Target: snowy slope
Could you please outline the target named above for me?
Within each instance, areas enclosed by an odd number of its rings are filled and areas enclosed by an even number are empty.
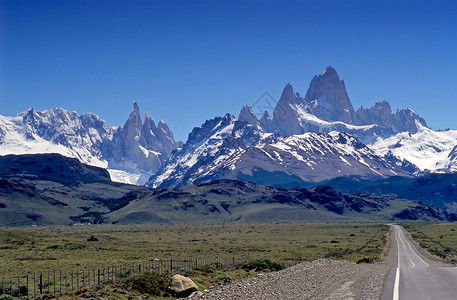
[[[135,115],[136,119],[135,125],[128,121],[124,127],[110,127],[95,114],[87,113],[82,115],[60,108],[56,108],[43,111],[28,110],[13,117],[0,116],[0,155],[19,154],[58,153],[68,157],[74,157],[83,163],[94,166],[105,168],[109,171],[112,181],[143,185],[177,146],[172,134],[167,125],[162,121],[156,127],[152,119],[146,116],[143,124],[139,115],[138,105],[134,102],[134,112],[130,115]]]
[[[79,117],[75,112],[71,112],[56,108],[54,109],[38,112],[31,110],[13,117],[8,117],[0,116],[0,129],[2,132],[0,142],[0,155],[13,154],[59,153],[65,156],[78,158],[82,162],[91,165],[106,168],[109,162],[101,158],[101,154],[97,146],[104,139],[112,139],[113,133],[113,129],[103,125],[99,128],[90,127],[85,129]],[[40,120],[40,126],[34,126],[29,122],[34,122]],[[100,121],[94,114],[87,117]],[[74,133],[79,131],[79,136]],[[57,119],[60,121],[56,124]]]
[[[307,112],[307,111],[303,104],[297,105],[291,105],[293,110],[295,110],[302,127],[305,128],[310,125],[315,126],[317,132],[322,132],[320,133],[332,131],[339,129],[338,131],[343,131],[347,132],[356,131],[367,131],[373,129],[376,125],[373,124],[369,125],[355,125],[347,124],[343,122],[339,121],[332,121],[332,122],[319,119],[319,118],[312,114]]]
[[[179,150],[173,153],[169,160],[150,180],[147,185],[151,187],[179,187],[223,178],[234,179],[254,175],[256,171],[277,172],[289,175],[302,180],[315,182],[341,176],[356,176],[362,178],[387,177],[396,175],[411,176],[417,170],[409,164],[395,159],[387,159],[377,154],[368,147],[349,134],[333,131],[329,133],[306,133],[299,135],[283,136],[262,131],[259,127],[236,119],[231,115],[227,114],[224,118],[219,117],[205,122],[202,126],[194,129],[185,145]]]
[[[212,170],[223,168],[227,164],[227,159],[242,149],[231,147],[227,147],[224,143],[231,133],[235,124],[235,119],[231,114],[226,114],[225,116],[206,121],[201,127],[195,128],[189,135],[188,142],[180,149],[172,154],[167,163],[152,178],[155,178],[147,184],[153,187],[162,186],[171,186],[186,185],[184,182],[192,183],[199,178],[205,178],[211,175]]]
[[[457,162],[454,160],[451,152],[457,144],[457,130],[435,131],[418,124],[419,129],[417,133],[411,134],[407,132],[400,133],[386,139],[378,138],[373,144],[369,145],[372,149],[380,155],[384,155],[391,151],[394,155],[412,162],[422,170],[428,170],[438,172],[449,171],[453,172],[457,170]]]

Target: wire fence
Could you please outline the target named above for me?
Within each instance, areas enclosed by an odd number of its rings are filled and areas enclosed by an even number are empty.
[[[45,294],[52,294],[56,295],[79,290],[84,288],[115,283],[133,274],[139,274],[151,272],[162,274],[166,274],[175,272],[186,271],[196,267],[207,266],[217,268],[228,266],[239,262],[232,258],[195,258],[193,259],[183,259],[157,260],[140,263],[128,263],[96,268],[87,268],[62,271],[63,270],[34,273],[29,273],[24,275],[10,276],[1,276],[0,289],[0,297],[5,296],[21,297],[26,299],[38,297]]]

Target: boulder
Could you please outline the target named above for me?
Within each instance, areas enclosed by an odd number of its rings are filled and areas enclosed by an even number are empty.
[[[192,294],[193,292],[198,291],[198,287],[197,286],[191,279],[181,275],[177,274],[173,276],[172,276],[169,283],[168,289],[177,297],[186,297]]]

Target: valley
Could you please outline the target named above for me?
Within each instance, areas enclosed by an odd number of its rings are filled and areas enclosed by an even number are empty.
[[[288,224],[270,224],[180,225],[106,225],[0,228],[0,268],[3,276],[59,270],[66,271],[87,268],[88,269],[119,264],[145,262],[157,260],[165,261],[182,258],[198,259],[209,258],[229,258],[239,262],[248,262],[267,259],[285,266],[293,265],[301,261],[313,260],[324,257],[331,252],[335,252],[333,258],[350,260],[354,262],[375,260],[382,252],[388,227],[384,225],[360,223],[354,224],[330,224],[290,223]],[[342,256],[336,254],[348,248],[352,250]],[[97,238],[96,242],[86,241],[92,235]],[[373,239],[367,246],[359,251],[354,251],[364,246],[372,237]]]

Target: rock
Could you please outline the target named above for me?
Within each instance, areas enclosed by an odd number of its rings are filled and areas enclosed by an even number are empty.
[[[196,291],[194,292],[189,296],[186,298],[184,299],[192,300],[196,300],[200,299],[203,294],[204,293],[200,291]]]
[[[227,276],[224,280],[224,284],[228,284],[233,282],[233,279],[229,276]]]
[[[198,287],[197,286],[191,279],[181,275],[177,274],[171,277],[168,288],[176,297],[186,297],[190,295],[194,292],[198,291]]]
[[[92,236],[86,240],[89,241],[99,241],[98,238],[94,237],[94,235],[90,235]]]

